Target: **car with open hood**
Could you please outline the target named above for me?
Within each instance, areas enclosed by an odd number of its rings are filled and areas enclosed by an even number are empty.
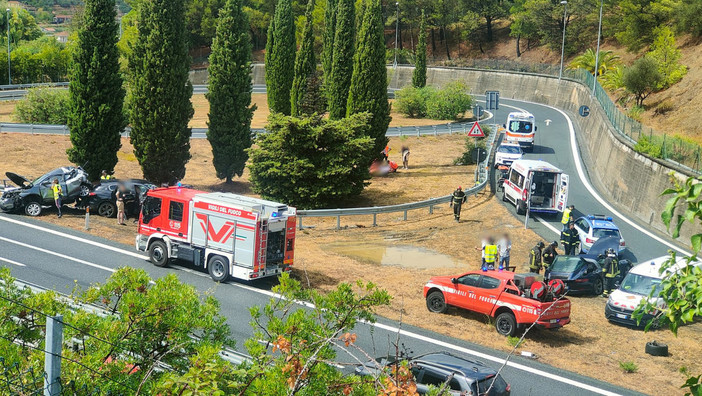
[[[90,193],[92,186],[88,179],[88,174],[80,167],[73,167],[69,166],[55,169],[32,181],[28,178],[8,171],[5,176],[18,186],[3,189],[0,199],[0,210],[7,212],[22,212],[31,216],[38,216],[43,212],[43,207],[53,205],[54,201],[52,186],[53,180],[58,180],[63,192],[62,203],[66,204],[79,203]]]
[[[587,254],[575,255],[558,255],[545,273],[545,279],[550,280],[559,279],[564,282],[570,293],[594,294],[599,295],[603,293],[605,282],[605,275],[603,271],[603,267],[606,256],[606,251],[611,248],[616,252],[620,242],[620,238],[616,237],[605,237],[598,240],[594,243]],[[618,257],[620,274],[615,279],[615,285],[619,284],[631,267],[631,264],[629,260]]]

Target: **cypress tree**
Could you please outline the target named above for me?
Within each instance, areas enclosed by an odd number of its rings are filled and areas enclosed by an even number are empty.
[[[322,61],[323,75],[325,90],[328,96],[329,86],[331,79],[331,74],[333,58],[333,53],[335,34],[337,4],[338,0],[327,0],[325,8],[324,23]]]
[[[191,130],[187,125],[193,114],[193,107],[190,100],[192,93],[192,86],[188,78],[190,61],[184,13],[185,9],[184,0],[143,0],[138,4],[137,19],[137,35],[132,52],[128,58],[130,73],[130,87],[128,95],[128,104],[130,111],[131,139],[136,157],[142,168],[145,177],[157,183],[166,183],[173,184],[185,176],[185,165],[190,158],[190,144]]]
[[[247,16],[242,10],[241,0],[228,0],[220,12],[210,58],[208,90],[207,98],[210,106],[207,137],[212,147],[213,163],[218,178],[225,179],[229,183],[234,175],[241,176],[248,158],[247,150],[252,142],[250,126],[255,106],[251,106],[251,98],[252,84],[250,72],[251,66],[251,42],[248,30],[249,22]]]
[[[426,79],[427,67],[426,63],[427,59],[427,47],[426,24],[426,20],[424,10],[422,10],[416,57],[416,61],[412,79],[412,85],[417,88],[425,87],[426,83]]]
[[[119,53],[117,48],[118,30],[114,0],[87,0],[85,4],[83,22],[78,32],[78,43],[73,53],[73,64],[69,88],[70,98],[68,116],[68,123],[72,145],[67,152],[70,161],[80,165],[84,165],[92,180],[97,180],[102,170],[112,171],[118,161],[117,152],[121,146],[120,135],[126,125],[123,109],[125,93],[120,72]]]
[[[339,0],[337,8],[334,45],[332,62],[331,81],[329,85],[329,116],[331,120],[345,118],[349,90],[353,68],[354,45],[355,31],[355,5],[353,0]],[[383,62],[386,56],[383,55]]]
[[[316,71],[316,63],[314,51],[314,38],[312,14],[314,7],[314,0],[309,0],[305,14],[306,22],[303,31],[302,43],[296,57],[293,84],[291,94],[291,114],[296,117],[305,112],[302,108],[306,99],[312,94],[310,85],[313,81],[314,75]]]
[[[291,92],[294,76],[296,46],[295,27],[292,9],[291,0],[279,0],[275,10],[274,16],[269,27],[265,59],[266,81],[268,97],[267,98],[270,111],[290,115]]]
[[[366,6],[361,27],[358,36],[358,46],[354,57],[353,72],[348,100],[347,116],[363,112],[367,112],[371,114],[369,133],[374,140],[374,156],[381,152],[388,141],[385,135],[390,121],[390,107],[387,95],[387,73],[385,59],[386,48],[385,44],[380,0],[371,0]]]

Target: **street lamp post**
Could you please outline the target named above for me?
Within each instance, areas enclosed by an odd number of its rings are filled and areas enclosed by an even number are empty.
[[[594,76],[591,96],[594,96],[596,87],[598,74],[599,70],[599,56],[601,36],[602,15],[603,13],[603,4],[604,0],[601,0],[599,17],[598,34],[595,65]]]
[[[393,68],[396,69],[397,67],[398,44],[399,21],[399,2],[396,2],[396,29],[395,46],[394,57]]]
[[[562,45],[561,54],[561,58],[559,74],[559,83],[561,79],[563,71],[564,53],[565,36],[566,32],[566,22],[567,6],[567,2],[568,1],[564,0],[560,2],[560,4],[564,5],[563,27]]]
[[[8,8],[7,7],[6,12],[7,20],[6,18],[7,26],[7,52],[8,72],[8,85],[11,85],[11,63],[10,36],[10,11],[12,11]]]

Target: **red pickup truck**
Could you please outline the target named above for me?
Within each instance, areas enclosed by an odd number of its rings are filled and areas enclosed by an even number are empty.
[[[557,299],[562,290],[557,290],[537,280],[535,274],[517,274],[507,271],[472,271],[456,277],[444,276],[431,278],[424,288],[424,294],[428,310],[437,313],[444,313],[450,305],[485,314],[496,318],[495,324],[497,332],[506,336],[515,336],[520,327],[534,323],[545,328],[558,328],[570,323],[570,301],[566,298]]]

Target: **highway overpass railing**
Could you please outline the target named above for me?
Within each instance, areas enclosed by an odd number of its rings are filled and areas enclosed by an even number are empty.
[[[373,215],[373,226],[377,226],[377,214],[399,213],[403,212],[403,220],[407,220],[409,210],[414,210],[428,208],[431,215],[435,206],[450,203],[452,195],[447,195],[439,197],[433,198],[417,202],[394,205],[353,208],[302,210],[297,211],[299,229],[303,229],[303,218],[308,217],[337,217],[336,229],[341,229],[341,217],[348,216],[362,216]],[[466,195],[474,195],[483,190],[488,183],[490,164],[497,137],[499,134],[497,125],[490,125],[490,132],[486,140],[486,150],[488,154],[485,160],[478,164],[478,178],[475,185],[465,191]]]

